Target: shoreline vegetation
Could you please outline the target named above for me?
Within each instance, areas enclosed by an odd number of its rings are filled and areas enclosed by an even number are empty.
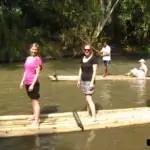
[[[82,44],[80,48],[76,48],[76,52],[74,47],[72,51],[72,49],[67,49],[67,48],[64,50],[61,48],[58,49],[58,46],[55,45],[54,48],[50,45],[49,48],[50,46],[51,51],[48,51],[47,48],[44,47],[44,50],[42,48],[41,46],[41,51],[40,51],[42,54],[40,55],[43,61],[56,60],[74,59],[78,59],[82,57],[83,56],[82,47],[83,47]],[[141,57],[148,58],[149,58],[149,52],[145,47],[141,46],[137,47],[138,46],[125,46],[127,47],[119,46],[111,46],[111,43],[110,46],[112,50],[112,57],[117,58],[121,57],[120,58],[125,56],[126,57],[133,59],[133,58],[137,59],[136,58],[140,59]],[[25,53],[27,54],[22,57],[17,59],[14,59],[7,61],[8,60],[4,61],[0,60],[0,64],[11,63],[20,63],[24,62],[26,57],[28,54],[29,53]],[[95,55],[100,57],[97,53],[93,51]],[[46,54],[43,54],[43,52],[43,51],[46,52]],[[53,54],[53,50],[56,50],[54,52]],[[150,49],[149,46],[148,48]],[[57,51],[56,48],[57,47]],[[100,50],[99,48],[98,50]]]
[[[100,50],[102,46],[103,40],[108,40],[109,45],[112,47],[112,53],[117,53],[123,55],[140,55],[145,56],[150,53],[150,46],[149,42],[150,36],[150,17],[149,0],[142,1],[138,0],[104,0],[88,0],[82,1],[78,0],[74,1],[67,0],[57,1],[26,0],[22,1],[18,0],[10,1],[9,0],[0,2],[0,63],[10,63],[23,61],[28,54],[29,45],[35,42],[39,43],[41,47],[40,55],[44,60],[65,58],[67,57],[74,58],[80,56],[82,47],[85,43],[79,38],[81,37],[97,49]]]

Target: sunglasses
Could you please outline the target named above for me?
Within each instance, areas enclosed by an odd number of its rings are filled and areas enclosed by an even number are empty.
[[[35,51],[34,52],[39,50],[37,49],[31,49],[31,52]]]
[[[84,51],[90,51],[92,49],[84,49]]]

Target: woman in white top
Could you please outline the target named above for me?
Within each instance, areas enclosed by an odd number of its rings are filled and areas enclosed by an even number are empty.
[[[146,65],[145,66],[145,61],[146,60],[143,59],[139,60],[140,64],[140,68],[139,69],[135,68],[129,71],[131,72],[127,73],[128,76],[131,76],[129,75],[134,76],[138,78],[145,78],[147,74],[148,69]]]

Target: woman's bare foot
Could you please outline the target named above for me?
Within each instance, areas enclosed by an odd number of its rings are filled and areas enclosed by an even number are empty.
[[[39,119],[39,121],[35,121],[30,125],[33,127],[39,127],[40,121]]]
[[[105,77],[109,74],[107,73],[105,73],[104,72],[103,77]]]
[[[106,77],[106,74],[103,74],[103,77]]]
[[[97,121],[96,117],[92,117],[92,121],[95,122]]]
[[[33,116],[29,118],[28,117],[27,121],[31,121],[35,120],[34,116]]]

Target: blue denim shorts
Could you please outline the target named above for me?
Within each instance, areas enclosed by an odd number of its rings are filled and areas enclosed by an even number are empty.
[[[104,65],[107,66],[109,65],[110,61],[108,60],[109,61],[105,60],[104,61]]]

